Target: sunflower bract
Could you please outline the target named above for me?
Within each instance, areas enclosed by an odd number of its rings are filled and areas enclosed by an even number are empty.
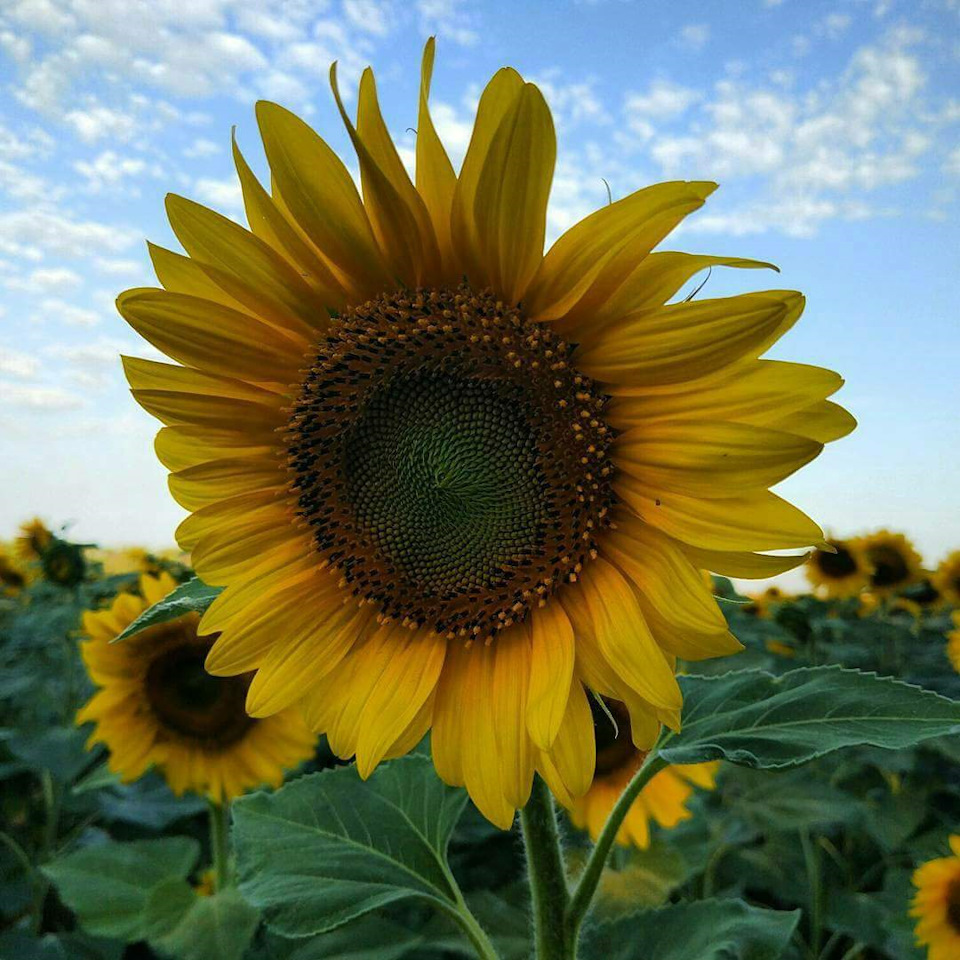
[[[218,677],[253,674],[245,702],[252,717],[266,717],[297,704],[340,757],[355,756],[362,776],[432,733],[433,762],[446,782],[464,786],[489,820],[508,827],[538,771],[571,803],[593,780],[595,752],[588,696],[593,692],[626,704],[636,748],[649,749],[661,724],[678,726],[681,704],[674,658],[703,659],[739,650],[699,571],[766,577],[802,561],[762,551],[816,545],[824,538],[816,523],[768,490],[853,428],[854,420],[828,398],[843,384],[836,373],[760,357],[799,319],[805,300],[794,291],[776,289],[717,299],[671,302],[688,280],[705,267],[768,268],[762,261],[651,251],[716,188],[713,183],[669,182],[639,190],[584,219],[544,252],[546,212],[556,153],[553,121],[540,91],[510,68],[497,72],[481,97],[464,165],[456,173],[430,119],[428,100],[434,52],[431,40],[424,53],[414,180],[409,177],[381,117],[373,74],[364,72],[355,120],[337,102],[358,156],[363,196],[342,161],[309,126],[276,104],[259,103],[256,113],[271,175],[268,191],[234,148],[250,231],[181,197],[167,201],[171,222],[187,256],[150,246],[163,289],[128,290],[117,302],[126,321],[175,362],[124,360],[133,395],[164,424],[156,441],[175,498],[191,513],[177,533],[203,581],[226,588],[204,616],[202,633],[218,635],[205,664]]]

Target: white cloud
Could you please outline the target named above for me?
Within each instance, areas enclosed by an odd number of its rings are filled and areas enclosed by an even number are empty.
[[[696,91],[665,80],[654,80],[643,93],[633,92],[626,94],[623,108],[629,124],[638,120],[645,124],[652,120],[660,121],[672,119],[683,113],[701,97]]]
[[[48,255],[71,257],[86,256],[97,250],[106,253],[122,253],[140,239],[139,233],[120,226],[88,220],[77,220],[65,214],[43,209],[25,209],[0,213],[0,249],[11,255],[25,257]]]
[[[0,382],[0,390],[4,398],[5,406],[41,412],[54,412],[78,409],[84,406],[85,402],[82,396],[59,387],[31,386],[7,382]]]
[[[35,376],[39,368],[39,362],[36,357],[7,347],[0,346],[0,374],[29,380]]]
[[[16,274],[7,278],[4,283],[9,289],[40,294],[68,289],[75,289],[81,285],[82,277],[74,270],[64,267],[40,267],[25,275]]]
[[[137,260],[117,258],[94,257],[92,262],[95,268],[101,273],[113,276],[124,277],[135,276],[144,272],[145,268],[144,264]]]
[[[955,176],[960,176],[960,145],[949,153],[943,165],[943,172]]]
[[[390,29],[390,8],[388,4],[372,0],[343,0],[343,9],[348,21],[355,27],[361,30],[381,37],[386,36]]]
[[[212,156],[221,152],[221,147],[211,140],[204,138],[196,138],[188,147],[183,150],[183,156],[189,158],[199,158]]]
[[[416,7],[419,16],[421,34],[437,34],[444,41],[448,40],[463,46],[472,46],[478,42],[479,36],[473,17],[469,11],[469,5],[462,0],[417,0]]]
[[[101,106],[93,106],[84,110],[79,109],[70,111],[65,114],[64,119],[75,131],[79,138],[86,143],[93,143],[103,139],[125,142],[133,138],[137,128],[136,119],[133,115]]]
[[[694,51],[700,51],[705,47],[709,40],[711,31],[709,25],[705,23],[693,23],[684,26],[680,32],[679,41],[681,46]]]
[[[31,319],[37,323],[61,323],[70,326],[93,326],[100,323],[102,317],[100,312],[68,302],[56,297],[49,297],[42,300],[39,305],[39,310]]]
[[[148,164],[142,157],[123,156],[112,150],[104,150],[93,159],[75,161],[73,167],[86,181],[87,189],[94,193],[98,193],[108,190],[120,191],[125,190],[137,190],[125,186],[126,181],[138,178],[145,174],[156,176],[163,176],[163,169],[158,164]]]
[[[838,39],[845,33],[852,23],[853,19],[849,14],[834,12],[825,16],[818,26],[818,32],[822,32],[826,35],[828,39],[834,40]]]
[[[223,179],[201,178],[194,183],[194,194],[197,200],[213,206],[222,212],[235,213],[243,210],[243,203],[242,192],[236,176],[229,176]]]
[[[582,123],[609,123],[610,117],[595,89],[595,81],[591,79],[580,81],[568,81],[561,70],[550,70],[536,77],[530,77],[531,81],[537,84],[549,104],[558,128],[562,130],[570,128]]]

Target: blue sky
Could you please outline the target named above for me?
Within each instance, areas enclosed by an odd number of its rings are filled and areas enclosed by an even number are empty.
[[[840,398],[860,420],[859,428],[781,488],[836,535],[889,526],[912,534],[931,563],[960,544],[957,468],[960,457],[960,317],[956,305],[960,259],[960,6],[957,0],[745,0],[737,2],[630,0],[500,2],[332,0],[3,0],[0,13],[0,480],[0,539],[35,512],[54,524],[75,520],[76,535],[107,544],[167,545],[182,513],[170,499],[150,442],[156,425],[128,398],[116,358],[119,351],[151,355],[124,326],[111,305],[117,291],[151,283],[143,239],[174,245],[163,217],[163,195],[175,190],[241,218],[228,147],[231,125],[254,166],[263,171],[252,111],[257,98],[275,99],[305,115],[343,156],[351,155],[325,81],[329,62],[339,60],[342,86],[350,89],[367,63],[375,67],[385,114],[405,155],[411,153],[421,47],[427,34],[439,35],[433,98],[435,120],[455,159],[463,155],[479,90],[494,69],[509,63],[540,84],[557,118],[559,149],[548,239],[606,201],[605,178],[615,198],[661,178],[716,178],[722,188],[666,245],[673,248],[759,258],[780,264],[782,276],[715,272],[703,295],[717,296],[766,285],[798,288],[808,296],[807,313],[775,355],[830,366],[848,378]]]

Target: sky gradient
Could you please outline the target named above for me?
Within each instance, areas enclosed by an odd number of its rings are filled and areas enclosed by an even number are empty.
[[[108,545],[168,546],[182,511],[171,501],[151,444],[157,425],[128,397],[117,354],[156,355],[123,325],[112,304],[120,289],[153,284],[143,239],[177,248],[162,212],[165,192],[180,192],[242,220],[229,149],[231,126],[257,172],[265,171],[252,110],[257,98],[274,99],[302,114],[356,168],[325,80],[329,63],[339,60],[341,87],[351,95],[364,65],[375,67],[384,113],[406,159],[412,157],[420,53],[426,35],[439,36],[432,98],[434,118],[455,162],[463,156],[479,91],[495,69],[508,63],[540,85],[556,115],[559,150],[547,241],[607,200],[661,179],[716,179],[722,187],[664,247],[777,262],[782,275],[737,271],[713,272],[702,297],[768,287],[798,288],[808,299],[806,315],[771,355],[831,367],[848,380],[838,398],[860,420],[859,428],[778,489],[838,536],[890,526],[913,537],[930,565],[960,544],[960,506],[956,478],[960,455],[960,314],[956,308],[960,241],[960,1],[950,0],[742,0],[738,3],[544,0],[522,3],[356,0],[5,0],[0,5],[0,475],[0,540],[35,513],[54,525],[72,521],[74,536]]]

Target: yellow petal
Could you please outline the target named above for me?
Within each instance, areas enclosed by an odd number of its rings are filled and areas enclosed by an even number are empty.
[[[554,602],[533,611],[530,619],[531,651],[532,656],[526,720],[530,736],[537,746],[545,750],[549,749],[557,735],[567,707],[575,660],[575,644],[572,626],[560,603]]]
[[[265,151],[279,192],[291,214],[309,238],[330,261],[337,266],[351,286],[351,294],[355,296],[371,295],[389,288],[388,275],[368,218],[350,173],[334,152],[311,128],[293,114],[276,104],[260,101],[257,105],[257,116]]]
[[[556,157],[556,140],[552,117],[541,92],[532,84],[525,84],[502,119],[492,140],[478,179],[473,211],[482,262],[486,272],[481,281],[493,285],[509,303],[518,303],[523,296],[543,257],[547,205]]]
[[[233,309],[244,311],[245,307],[231,296],[213,280],[200,264],[187,257],[156,245],[148,241],[148,251],[160,284],[170,292],[187,294],[220,303]]]
[[[828,443],[846,436],[856,428],[858,422],[848,411],[836,403],[825,400],[771,421],[769,426],[810,438],[821,443]]]
[[[284,464],[275,457],[235,457],[206,462],[171,474],[168,483],[173,499],[187,510],[195,510],[213,502],[241,494],[273,489],[280,489],[285,486],[286,472]]]
[[[178,542],[184,550],[191,551],[203,537],[219,530],[225,530],[242,523],[244,530],[272,526],[289,525],[292,519],[283,502],[279,500],[273,491],[246,494],[213,504],[196,511],[179,525],[176,532]]]
[[[670,491],[696,497],[715,498],[730,497],[768,488],[779,482],[816,457],[822,451],[822,444],[794,434],[746,424],[689,420],[653,422],[626,431],[617,438],[613,452],[615,464],[653,498]]]
[[[502,68],[492,78],[481,96],[471,138],[455,188],[451,212],[451,234],[453,246],[464,273],[477,283],[481,283],[486,275],[483,264],[475,215],[477,189],[490,147],[500,123],[518,96],[524,84],[519,74],[511,68]]]
[[[485,718],[480,718],[480,722],[490,724],[494,732],[504,798],[515,808],[523,807],[529,798],[534,770],[534,749],[527,730],[527,702],[531,670],[531,648],[528,632],[521,624],[515,628],[502,632],[492,641],[495,659],[489,703]]]
[[[577,367],[588,375],[604,381],[637,383],[651,385],[677,383],[712,374],[733,363],[757,357],[790,328],[802,312],[804,300],[800,294],[789,291],[767,291],[713,300],[693,301],[631,315],[606,329],[576,354]]]
[[[443,666],[447,644],[446,639],[429,630],[410,630],[398,624],[387,624],[371,637],[370,642],[386,644],[390,649],[388,663],[366,702],[360,720],[356,754],[358,771],[361,777],[366,779],[406,728],[414,719],[429,696],[433,694]]]
[[[557,328],[566,332],[571,320],[592,312],[616,290],[634,267],[689,213],[699,208],[716,187],[714,183],[687,183],[683,181],[662,183],[642,189],[593,213],[566,231],[548,251],[531,285],[525,305],[530,318],[537,321],[557,321]]]
[[[662,306],[676,294],[687,281],[700,271],[715,266],[724,266],[743,269],[772,269],[779,272],[777,267],[770,263],[756,260],[665,251],[651,254],[636,265],[628,277],[606,302],[597,304],[592,317],[578,316],[583,321],[590,321],[586,329],[600,329],[630,313]]]
[[[170,193],[166,199],[166,209],[171,226],[184,248],[203,268],[212,268],[211,277],[234,298],[255,315],[277,326],[294,331],[306,339],[311,339],[315,331],[327,329],[328,321],[325,305],[307,285],[293,267],[266,243],[236,223],[201,205]]]
[[[806,553],[790,556],[772,556],[747,552],[707,550],[681,542],[680,547],[697,567],[724,576],[748,579],[763,579],[775,576],[794,568],[804,563],[810,554]]]
[[[649,631],[632,589],[615,567],[598,557],[587,566],[579,582],[579,592],[588,609],[593,635],[603,656],[619,679],[650,703],[668,709],[677,709],[682,702],[680,690],[670,666]]]
[[[799,510],[772,493],[766,491],[737,498],[707,500],[675,494],[665,495],[659,499],[651,498],[628,477],[620,477],[615,485],[619,495],[641,518],[676,539],[703,549],[718,551],[749,551],[793,548],[823,543],[823,533],[813,521]]]
[[[234,160],[241,186],[247,220],[252,232],[286,257],[295,267],[305,283],[314,291],[321,302],[327,306],[341,309],[345,302],[344,290],[319,251],[304,238],[280,210],[265,188],[261,185],[244,159],[234,136],[232,143]]]
[[[448,280],[456,274],[451,235],[451,212],[456,184],[456,174],[434,126],[430,113],[428,103],[435,51],[435,40],[431,36],[425,45],[422,63],[418,121],[416,139],[416,187],[424,202],[432,222],[441,258],[443,277]]]
[[[438,684],[431,735],[431,750],[435,768],[441,779],[453,786],[464,786],[463,760],[464,738],[463,714],[460,708],[461,698],[460,692],[465,684],[469,663],[469,653],[460,643],[450,643],[443,670]]]
[[[596,748],[593,722],[587,694],[578,680],[571,686],[566,707],[558,733],[549,751],[541,753],[538,766],[551,789],[558,798],[568,806],[573,798],[582,796],[589,788],[593,778],[596,760]]]
[[[133,289],[124,293],[117,300],[118,310],[128,323],[150,342],[178,362],[215,374],[255,382],[287,384],[299,382],[299,373],[308,344],[306,340],[280,331],[245,314],[206,300],[160,290]]]
[[[276,431],[284,425],[283,415],[277,409],[258,403],[221,397],[200,392],[190,393],[174,390],[144,390],[134,389],[132,393],[137,402],[148,412],[165,424],[186,424],[234,433],[245,441],[275,446],[277,439]]]
[[[136,390],[164,390],[194,394],[206,394],[217,397],[245,400],[279,409],[283,401],[274,393],[238,379],[208,374],[186,367],[138,358],[121,356],[124,372],[131,387]]]
[[[158,459],[169,471],[177,471],[216,459],[236,457],[261,457],[269,454],[275,449],[269,444],[259,444],[241,432],[183,425],[177,425],[162,428],[157,434],[154,445]]]

